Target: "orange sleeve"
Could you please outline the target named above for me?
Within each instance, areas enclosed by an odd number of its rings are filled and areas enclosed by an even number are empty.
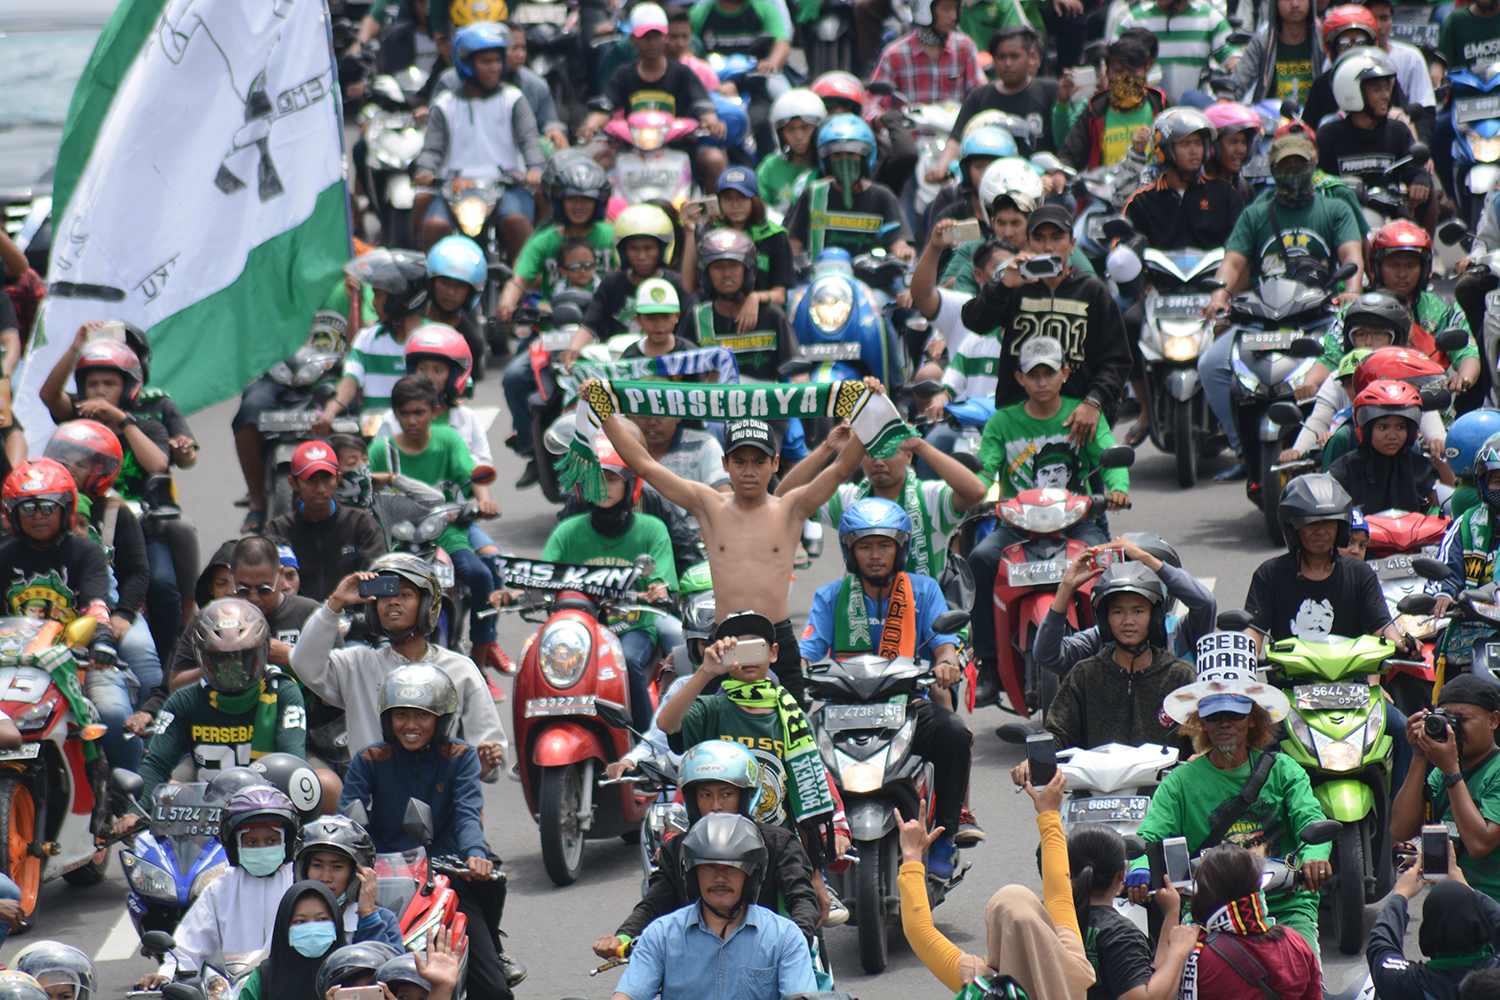
[[[926,869],[920,862],[906,862],[901,865],[898,880],[903,930],[911,948],[927,969],[951,991],[957,993],[964,985],[960,962],[965,954],[938,930],[933,923],[925,885]]]
[[[1037,820],[1040,835],[1043,896],[1043,904],[1057,928],[1070,930],[1081,941],[1081,933],[1073,900],[1066,840],[1058,811],[1038,813]]]

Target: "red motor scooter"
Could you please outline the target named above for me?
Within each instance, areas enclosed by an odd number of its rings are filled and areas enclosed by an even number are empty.
[[[1389,510],[1365,516],[1370,538],[1366,554],[1367,562],[1377,575],[1390,613],[1400,628],[1422,644],[1422,659],[1390,659],[1391,670],[1382,680],[1395,705],[1408,715],[1429,705],[1435,680],[1435,646],[1446,620],[1430,615],[1402,614],[1397,605],[1409,594],[1423,592],[1425,583],[1413,569],[1413,559],[1422,556],[1435,557],[1442,538],[1451,522],[1448,518],[1423,513]]]
[[[1107,496],[1073,495],[1067,489],[1046,488],[1023,491],[1014,497],[998,501],[995,508],[998,521],[1031,533],[1032,538],[1005,548],[993,592],[994,631],[999,676],[1011,710],[1028,719],[1036,708],[1046,709],[1058,689],[1059,677],[1037,665],[1031,648],[1069,563],[1088,547],[1086,543],[1064,537],[1063,530],[1106,510]],[[1067,611],[1068,627],[1074,631],[1094,625],[1090,596],[1091,580],[1078,589]],[[1101,457],[1101,468],[1128,468],[1134,461],[1134,451],[1126,445],[1107,449]]]
[[[627,667],[622,646],[613,629],[633,626],[645,614],[663,614],[657,608],[636,604],[635,581],[655,573],[655,562],[643,554],[629,567],[580,566],[525,560],[507,562],[507,586],[550,592],[546,600],[517,609],[524,613],[540,610],[546,617],[524,644],[513,696],[513,728],[522,784],[529,810],[539,824],[544,865],[550,878],[560,887],[574,883],[581,872],[584,839],[604,839],[636,831],[654,796],[637,794],[630,783],[604,784],[604,766],[621,758],[634,744]],[[657,697],[657,673],[664,660],[646,666],[654,704]]]

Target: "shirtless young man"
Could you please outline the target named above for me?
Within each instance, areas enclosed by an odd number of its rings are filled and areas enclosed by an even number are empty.
[[[756,419],[725,422],[724,464],[733,491],[723,494],[704,484],[682,479],[657,462],[630,432],[624,419],[614,415],[603,421],[603,430],[626,463],[663,496],[698,519],[713,578],[718,621],[740,610],[754,610],[776,622],[778,657],[774,667],[782,685],[801,701],[805,687],[795,635],[788,615],[787,600],[794,556],[805,520],[815,515],[859,465],[865,453],[863,443],[853,436],[838,458],[809,483],[778,498],[768,489],[779,464],[778,450],[769,424]],[[867,386],[880,392],[878,380],[866,379]],[[580,397],[587,396],[588,385],[579,388]]]

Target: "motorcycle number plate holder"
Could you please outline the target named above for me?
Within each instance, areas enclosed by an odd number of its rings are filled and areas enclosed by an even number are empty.
[[[1500,118],[1500,94],[1470,97],[1456,98],[1454,102],[1454,118],[1457,123],[1465,123],[1495,118]]]
[[[565,330],[544,331],[541,335],[541,341],[543,349],[549,352],[555,352],[565,350],[571,345],[573,334]]]
[[[594,695],[560,696],[532,698],[527,700],[525,710],[525,718],[581,714],[586,715],[595,715]]]
[[[1086,223],[1085,232],[1087,238],[1091,241],[1097,243],[1102,243],[1107,239],[1103,228],[1106,222],[1114,216],[1102,212],[1091,215]]]
[[[1326,711],[1359,709],[1369,704],[1371,689],[1368,684],[1357,682],[1330,682],[1317,684],[1297,685],[1293,688],[1293,703],[1298,710]]]
[[[1149,796],[1129,796],[1113,798],[1096,797],[1067,801],[1067,821],[1071,824],[1094,822],[1140,822],[1144,819],[1151,800]]]
[[[828,733],[854,729],[890,729],[901,725],[905,718],[904,697],[883,703],[852,705],[830,705],[823,710],[823,727]]]
[[[1410,554],[1402,554],[1367,560],[1368,564],[1380,580],[1397,580],[1413,578],[1416,574],[1411,561],[1418,556]]]
[[[568,5],[562,3],[524,3],[516,6],[512,12],[511,20],[524,24],[561,24],[565,22],[569,13]]]
[[[802,345],[803,356],[811,360],[826,361],[860,360],[862,354],[861,344],[853,343],[840,343],[810,344]]]
[[[1007,564],[1007,578],[1009,585],[1014,587],[1056,583],[1062,580],[1065,569],[1065,560],[1044,561]]]
[[[259,425],[262,430],[286,431],[293,430],[304,431],[310,428],[317,415],[315,410],[298,410],[276,411],[263,411],[259,418]]]
[[[441,587],[445,589],[454,586],[454,570],[452,564],[439,562],[434,567],[436,576]]]
[[[158,804],[153,812],[151,828],[154,837],[218,836],[221,814],[220,807],[204,805],[178,805]]]
[[[18,748],[0,751],[0,761],[34,759],[40,754],[40,742],[28,742]]]
[[[1278,330],[1248,330],[1242,333],[1241,338],[1242,349],[1254,351],[1286,351],[1295,340],[1305,335],[1297,329],[1280,329]]]

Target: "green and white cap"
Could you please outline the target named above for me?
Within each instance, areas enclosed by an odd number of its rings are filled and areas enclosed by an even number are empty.
[[[675,289],[668,281],[658,278],[649,278],[638,287],[636,302],[636,314],[658,313],[676,313],[680,311],[678,295]]]

